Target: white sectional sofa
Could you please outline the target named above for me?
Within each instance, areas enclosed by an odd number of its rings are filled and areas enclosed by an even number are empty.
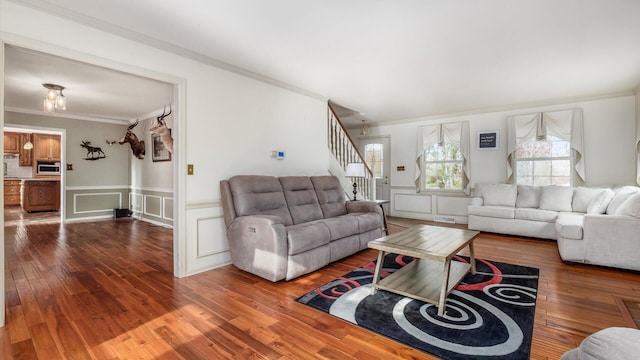
[[[506,184],[477,184],[474,191],[474,197],[468,208],[468,229],[547,239],[557,240],[560,256],[564,261],[577,262],[636,270],[640,270],[640,188],[631,186],[612,188],[602,188],[547,186],[540,187]]]

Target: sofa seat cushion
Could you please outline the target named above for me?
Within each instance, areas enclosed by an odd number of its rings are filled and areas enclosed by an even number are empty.
[[[287,227],[288,255],[295,255],[318,247],[329,243],[331,239],[330,231],[326,224],[325,225],[323,220],[294,225]]]
[[[474,215],[488,217],[496,218],[513,219],[515,218],[515,208],[508,206],[488,206],[468,206],[468,215]]]
[[[330,241],[338,240],[339,239],[358,234],[359,232],[359,228],[358,219],[354,216],[348,214],[342,216],[321,220],[319,222],[325,225],[329,229],[330,235]]]
[[[515,211],[515,219],[527,220],[549,222],[555,222],[558,216],[558,211],[536,209],[532,208],[517,208]]]
[[[376,213],[359,213],[351,213],[346,216],[355,217],[358,223],[358,233],[364,233],[373,230],[377,228],[381,228],[382,222],[380,216]]]
[[[570,239],[581,240],[583,237],[583,223],[584,215],[575,213],[560,213],[556,222],[556,230],[559,237]]]

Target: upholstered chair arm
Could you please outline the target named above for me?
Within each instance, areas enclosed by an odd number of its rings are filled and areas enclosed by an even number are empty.
[[[274,282],[285,278],[287,269],[287,232],[279,217],[266,215],[255,215],[251,216],[236,217],[227,230],[227,237],[229,244],[231,259],[234,265],[239,268],[257,275]]]
[[[383,215],[382,210],[376,202],[372,201],[346,201],[346,208],[348,213],[359,213],[374,212],[378,213],[382,217]]]

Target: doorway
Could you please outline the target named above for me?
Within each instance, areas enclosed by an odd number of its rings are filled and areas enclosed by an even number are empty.
[[[60,165],[65,163],[66,133],[65,129],[55,129],[5,123],[4,130],[5,134],[18,135],[19,139],[18,146],[20,151],[18,154],[6,152],[6,145],[4,156],[4,181],[5,192],[11,191],[10,195],[4,197],[4,226],[52,223],[58,223],[63,221],[65,212],[65,199],[63,195],[65,186],[64,171]],[[47,141],[47,146],[50,137],[56,140],[51,142],[54,146],[52,158],[46,160],[40,155],[36,156],[34,149],[36,143],[39,147]],[[39,173],[37,164],[47,164],[46,171]],[[30,198],[35,201],[25,201],[27,192],[34,194]],[[31,144],[28,148],[25,143]],[[38,186],[29,186],[36,183]]]
[[[390,137],[367,137],[359,139],[359,151],[364,157],[365,161],[373,173],[375,179],[376,195],[375,200],[390,200]],[[383,205],[385,213],[389,213],[389,203]]]

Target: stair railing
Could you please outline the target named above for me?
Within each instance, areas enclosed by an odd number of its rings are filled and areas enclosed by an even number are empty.
[[[351,182],[355,181],[358,186],[358,190],[359,198],[372,199],[376,195],[372,193],[375,188],[372,184],[373,176],[373,172],[364,160],[362,155],[357,148],[354,142],[344,127],[338,116],[336,114],[330,102],[328,102],[327,119],[328,117],[328,147],[345,172],[348,163],[363,163],[365,168],[365,178],[353,178]]]

